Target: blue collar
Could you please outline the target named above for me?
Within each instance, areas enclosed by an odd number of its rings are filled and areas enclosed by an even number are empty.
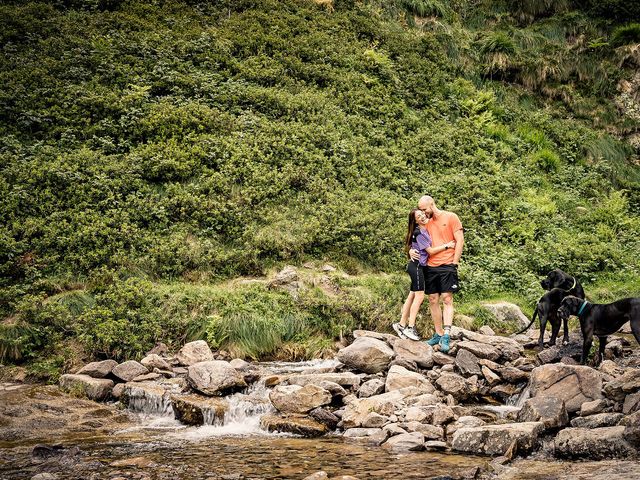
[[[585,308],[588,303],[586,300],[585,300],[583,304],[581,306],[577,314],[578,318],[581,315]]]

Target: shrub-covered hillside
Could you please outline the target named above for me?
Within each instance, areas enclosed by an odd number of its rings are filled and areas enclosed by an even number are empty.
[[[355,326],[383,327],[398,314],[405,286],[401,244],[407,213],[421,194],[430,193],[441,207],[458,212],[466,228],[461,305],[471,314],[476,301],[506,296],[526,306],[539,295],[538,276],[557,266],[578,275],[599,298],[640,293],[640,169],[630,139],[638,130],[638,118],[615,104],[618,83],[631,77],[639,62],[640,20],[631,2],[467,1],[353,1],[261,0],[202,2],[88,0],[44,2],[5,2],[0,8],[0,318],[0,356],[3,362],[27,362],[36,373],[67,368],[77,357],[137,356],[158,341],[174,344],[196,337],[254,358],[274,353],[302,358],[330,347],[332,340]],[[336,295],[314,286],[296,298],[268,290],[264,283],[235,281],[239,277],[260,277],[288,263],[300,265],[309,261],[334,263]]]

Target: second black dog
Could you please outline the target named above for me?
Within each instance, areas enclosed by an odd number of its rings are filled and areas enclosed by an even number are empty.
[[[583,337],[583,345],[581,363],[585,364],[595,334],[599,339],[598,361],[603,358],[608,335],[612,334],[619,330],[626,322],[630,322],[633,334],[640,345],[640,298],[627,298],[608,304],[594,304],[574,296],[569,296],[562,300],[561,305],[558,311],[558,316],[565,321],[572,315],[578,316]]]
[[[547,320],[551,325],[552,329],[549,344],[551,346],[555,345],[562,321],[558,316],[557,313],[563,299],[569,295],[575,296],[579,298],[584,298],[584,291],[578,280],[559,269],[551,270],[541,282],[541,286],[549,291],[542,296],[539,300],[534,311],[530,324],[517,333],[524,333],[534,322],[537,315],[540,321],[540,335],[538,341],[538,345],[541,350],[544,348],[544,336]],[[568,318],[564,322],[563,344],[567,344],[569,341]]]

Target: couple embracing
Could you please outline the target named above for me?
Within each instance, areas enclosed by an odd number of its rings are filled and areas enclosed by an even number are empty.
[[[419,199],[418,207],[410,212],[404,250],[409,258],[407,270],[411,278],[411,290],[402,308],[401,320],[391,326],[401,338],[408,338],[418,341],[420,338],[415,327],[416,316],[427,293],[431,317],[434,323],[435,333],[426,343],[432,346],[439,344],[441,353],[449,352],[449,334],[453,319],[453,294],[460,289],[457,270],[464,244],[463,228],[458,216],[454,213],[438,209],[432,197],[424,196]]]

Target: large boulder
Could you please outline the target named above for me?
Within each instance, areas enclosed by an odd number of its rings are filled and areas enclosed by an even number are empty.
[[[431,368],[434,364],[433,355],[433,348],[424,342],[418,342],[408,339],[399,339],[393,343],[393,349],[396,355],[396,360],[412,362],[418,367],[425,369]]]
[[[531,372],[530,381],[530,394],[532,398],[537,396],[548,397],[555,397],[564,401],[568,413],[573,413],[580,410],[582,403],[602,398],[602,377],[600,372],[589,367],[563,364],[551,364],[538,367]]]
[[[246,387],[247,385],[242,374],[225,361],[206,361],[193,364],[188,368],[187,381],[192,388],[206,395],[212,396],[223,395],[231,391],[237,390]]]
[[[428,379],[421,374],[407,370],[407,369],[397,365],[393,365],[389,370],[385,384],[385,391],[390,392],[388,391],[398,390],[407,387],[415,387],[420,390],[421,393],[431,393],[435,392],[435,388]]]
[[[496,303],[489,303],[481,304],[481,306],[487,310],[495,317],[498,322],[507,322],[515,324],[518,329],[519,330],[527,326],[530,322],[517,305],[506,302],[498,302]]]
[[[306,413],[321,406],[329,404],[332,400],[332,396],[330,392],[314,384],[308,384],[304,386],[294,385],[284,386],[280,385],[276,387],[270,392],[269,397],[270,401],[278,411],[285,413]]]
[[[261,428],[270,432],[276,432],[289,433],[299,435],[306,437],[318,437],[328,433],[328,428],[326,425],[306,416],[299,414],[277,414],[275,415],[263,415],[260,419]]]
[[[394,351],[384,341],[369,337],[359,337],[350,345],[340,350],[337,355],[337,359],[349,368],[372,374],[381,372],[387,370],[389,364],[395,355]]]
[[[470,351],[463,348],[460,348],[457,353],[455,361],[456,366],[462,375],[466,376],[477,375],[482,375],[482,371],[478,362],[479,358]]]
[[[392,437],[383,444],[383,447],[395,451],[411,451],[424,450],[424,435],[419,432],[413,432],[397,435]]]
[[[531,398],[526,401],[518,414],[518,422],[542,422],[546,429],[555,429],[563,427],[567,425],[569,421],[568,414],[563,400],[553,397],[545,397],[541,396],[539,397]]]
[[[386,416],[390,416],[397,410],[404,406],[403,400],[411,393],[413,389],[401,389],[378,395],[373,396],[366,398],[356,398],[347,405],[342,416],[342,421],[345,428],[361,427],[366,418],[369,413],[374,412]]]
[[[500,355],[499,359],[503,362],[510,361],[514,361],[521,357],[524,353],[524,349],[522,345],[513,339],[497,335],[484,335],[480,333],[467,330],[454,326],[451,329],[451,339],[467,340],[493,346],[498,350]],[[487,358],[480,355],[470,350],[480,358]],[[493,360],[491,357],[489,360]]]
[[[571,427],[592,429],[597,428],[615,426],[624,418],[624,415],[620,413],[601,413],[583,417],[577,417],[571,420]]]
[[[202,362],[210,361],[214,359],[213,353],[207,343],[203,340],[198,340],[196,341],[190,342],[184,345],[176,355],[177,360],[180,365],[189,366]]]
[[[113,368],[111,373],[116,377],[124,382],[129,382],[141,375],[149,373],[149,370],[145,366],[138,362],[133,360],[129,360],[117,365]]]
[[[496,361],[500,358],[501,354],[498,348],[488,344],[468,340],[464,340],[457,343],[458,350],[466,350],[473,354],[477,358],[487,359],[492,361]]]
[[[441,391],[447,395],[452,395],[455,400],[462,400],[468,397],[471,392],[470,386],[467,380],[463,377],[454,373],[442,373],[436,381],[436,384]]]
[[[525,453],[532,450],[537,444],[539,435],[544,431],[544,424],[540,422],[526,422],[524,423],[517,423],[494,425],[487,425],[476,427],[467,427],[459,428],[453,436],[452,445],[453,450],[474,454],[499,455],[504,455],[514,443],[518,453]]]
[[[298,385],[303,386],[311,383],[312,384],[320,385],[322,382],[327,381],[335,383],[345,388],[355,389],[360,385],[361,379],[359,376],[351,372],[345,372],[341,373],[327,373],[305,374],[301,374],[293,375],[288,378],[288,383],[292,385]]]
[[[625,437],[625,426],[614,426],[593,429],[583,428],[567,428],[559,432],[554,441],[554,449],[555,455],[559,457],[580,458],[587,458],[591,460],[600,459],[611,457],[625,458],[637,455],[637,450],[629,443]]]
[[[107,399],[111,393],[115,383],[112,380],[100,378],[94,378],[88,375],[66,374],[60,377],[59,381],[60,389],[68,393],[83,395],[91,400],[100,401]]]
[[[76,372],[76,375],[87,375],[94,378],[103,378],[107,377],[118,363],[114,360],[103,360],[105,361],[92,362],[84,366]]]
[[[228,408],[227,402],[222,399],[216,398],[203,397],[198,395],[172,395],[170,398],[172,407],[177,420],[185,424],[198,426],[203,425],[214,425],[223,421],[226,412]]]

